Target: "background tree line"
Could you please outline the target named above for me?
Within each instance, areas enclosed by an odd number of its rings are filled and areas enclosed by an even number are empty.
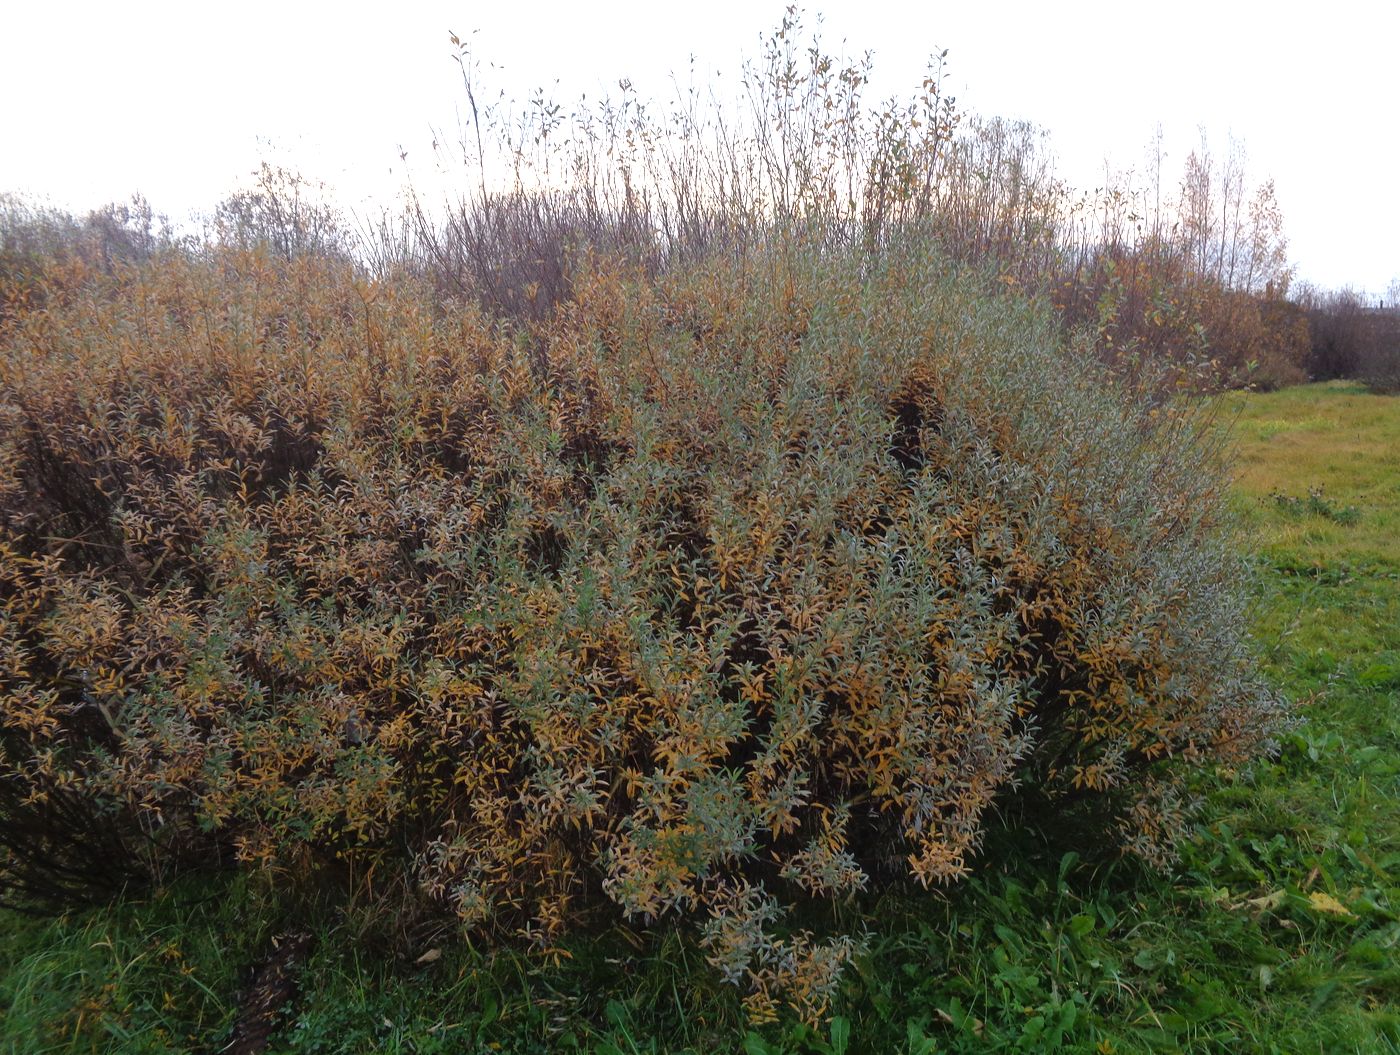
[[[444,197],[409,186],[405,204],[370,215],[344,213],[319,183],[264,162],[251,184],[223,201],[205,218],[204,241],[246,247],[262,243],[281,257],[336,253],[373,276],[414,275],[445,298],[476,299],[495,316],[539,322],[571,295],[572,276],[590,253],[622,259],[650,274],[715,253],[779,245],[876,255],[915,229],[935,240],[950,259],[995,273],[1006,285],[1051,301],[1067,327],[1124,370],[1146,360],[1172,367],[1177,386],[1195,389],[1272,388],[1312,379],[1356,377],[1385,390],[1400,385],[1399,288],[1375,305],[1350,290],[1327,292],[1294,284],[1282,209],[1272,180],[1252,180],[1243,144],[1232,139],[1218,155],[1204,134],[1175,174],[1166,168],[1160,130],[1141,170],[1106,171],[1102,186],[1086,191],[1060,177],[1046,132],[1030,124],[968,113],[945,91],[944,54],[934,57],[915,91],[903,98],[873,101],[868,96],[873,58],[834,59],[792,9],[745,71],[738,100],[724,102],[693,87],[657,104],[624,79],[613,96],[568,107],[539,93],[523,103],[489,91],[478,58],[454,36],[469,118],[455,135],[438,135],[438,166],[461,174]],[[34,293],[34,261],[62,258],[88,269],[145,258],[162,246],[195,251],[139,197],[77,217],[6,195],[0,198],[0,304]]]

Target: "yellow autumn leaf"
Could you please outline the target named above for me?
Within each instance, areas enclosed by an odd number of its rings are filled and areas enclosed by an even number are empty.
[[[1308,895],[1309,905],[1316,911],[1334,915],[1351,917],[1353,913],[1344,905],[1331,895],[1324,892],[1313,892]]]

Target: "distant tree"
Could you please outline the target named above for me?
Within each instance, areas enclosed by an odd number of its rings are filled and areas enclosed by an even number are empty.
[[[1292,277],[1287,258],[1287,241],[1283,233],[1282,211],[1277,199],[1274,181],[1270,178],[1257,188],[1249,207],[1248,228],[1244,250],[1245,265],[1242,270],[1237,288],[1256,293],[1271,293],[1278,296],[1285,294]]]
[[[1202,129],[1201,144],[1187,156],[1181,183],[1178,209],[1180,237],[1188,260],[1194,272],[1202,276],[1214,273],[1217,257],[1215,252],[1219,231],[1218,226],[1214,174],[1214,162]]]
[[[1216,163],[1203,132],[1200,146],[1188,155],[1184,167],[1177,207],[1181,245],[1194,273],[1227,289],[1261,294],[1285,292],[1291,276],[1287,265],[1287,241],[1283,233],[1283,218],[1274,183],[1270,178],[1255,188],[1252,197],[1247,195],[1246,158],[1243,146],[1232,138],[1224,162]]]
[[[254,188],[235,192],[216,208],[213,223],[219,242],[249,248],[264,245],[281,258],[287,260],[306,254],[339,255],[348,244],[348,229],[340,213],[330,202],[325,186],[281,166],[263,162],[258,170]]]

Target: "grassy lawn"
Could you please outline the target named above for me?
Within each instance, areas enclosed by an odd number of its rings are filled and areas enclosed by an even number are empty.
[[[270,1050],[303,1052],[664,1051],[961,1052],[1400,1052],[1400,398],[1371,396],[1355,385],[1329,384],[1225,398],[1221,407],[1237,438],[1237,501],[1248,547],[1260,557],[1257,626],[1268,671],[1307,718],[1276,759],[1246,772],[1205,774],[1198,834],[1171,875],[1155,876],[1123,861],[1089,861],[1057,849],[1054,834],[1034,827],[994,837],[987,859],[998,862],[941,899],[900,895],[837,908],[845,925],[862,913],[871,920],[865,954],[848,977],[837,1016],[820,1035],[782,1023],[749,1030],[734,992],[718,982],[688,939],[615,929],[561,949],[552,962],[424,940],[418,957],[390,958],[373,939],[382,922],[312,905],[257,926],[249,906],[275,902],[243,881],[168,891],[156,899],[41,921],[8,915],[0,945],[0,1052],[172,1052],[222,1049],[238,1010],[238,993],[275,932],[304,926],[317,938]]]

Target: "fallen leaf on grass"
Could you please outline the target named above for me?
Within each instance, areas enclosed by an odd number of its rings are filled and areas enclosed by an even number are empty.
[[[1259,911],[1271,911],[1281,906],[1286,898],[1285,890],[1277,890],[1270,893],[1253,898],[1246,899],[1240,904],[1249,906]]]
[[[1348,917],[1352,917],[1353,913],[1344,905],[1333,896],[1324,892],[1316,891],[1308,894],[1308,900],[1311,907],[1316,911],[1328,914]]]

